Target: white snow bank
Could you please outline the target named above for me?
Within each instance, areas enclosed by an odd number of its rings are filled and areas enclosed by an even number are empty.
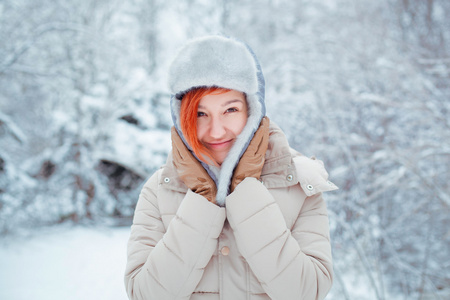
[[[41,299],[50,300],[54,299],[77,300],[101,299],[116,300],[124,300],[128,299],[124,288],[123,277],[126,260],[126,245],[130,228],[88,228],[76,227],[68,228],[47,229],[31,236],[9,238],[0,240],[0,299],[10,300]]]

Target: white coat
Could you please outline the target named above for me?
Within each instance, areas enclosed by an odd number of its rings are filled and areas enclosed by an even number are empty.
[[[195,299],[207,300],[212,299],[232,300],[267,299],[287,300],[296,299],[323,299],[331,287],[333,276],[327,212],[322,192],[337,189],[330,181],[321,161],[308,158],[289,148],[286,137],[276,125],[271,124],[269,144],[260,181],[246,177],[226,199],[226,207],[221,207],[208,201],[204,197],[189,190],[180,179],[169,155],[167,163],[149,179],[143,188],[137,205],[128,246],[128,258],[125,277],[126,288],[129,298],[134,300]]]

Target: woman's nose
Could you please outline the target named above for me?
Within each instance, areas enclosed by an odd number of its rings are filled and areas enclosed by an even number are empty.
[[[210,136],[215,139],[219,139],[223,137],[224,136],[226,132],[225,127],[223,123],[220,119],[221,118],[212,118],[211,121],[210,132]]]

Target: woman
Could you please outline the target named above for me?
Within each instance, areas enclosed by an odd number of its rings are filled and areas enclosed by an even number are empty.
[[[332,266],[327,211],[321,192],[337,189],[327,178],[327,174],[320,161],[307,158],[290,148],[283,132],[265,116],[264,93],[264,79],[259,65],[252,51],[244,44],[233,39],[217,36],[210,36],[193,40],[184,46],[174,60],[169,70],[169,84],[172,94],[171,107],[174,126],[172,130],[172,150],[165,165],[150,178],[143,188],[137,205],[128,246],[128,258],[125,279],[129,299],[282,299],[323,299],[332,285]]]

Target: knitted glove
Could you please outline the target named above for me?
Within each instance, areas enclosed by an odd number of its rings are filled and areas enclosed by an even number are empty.
[[[231,180],[231,192],[233,192],[237,185],[241,182],[247,177],[253,177],[259,180],[261,175],[262,170],[265,160],[265,154],[267,150],[268,146],[269,136],[269,121],[268,117],[264,117],[261,122],[259,128],[255,133],[248,147],[241,158],[236,168],[235,168],[233,176]]]
[[[216,203],[215,197],[216,199],[217,189],[215,183],[201,164],[187,148],[178,134],[174,126],[171,130],[173,163],[175,166],[178,174],[188,188],[194,192],[203,196],[213,203]]]

